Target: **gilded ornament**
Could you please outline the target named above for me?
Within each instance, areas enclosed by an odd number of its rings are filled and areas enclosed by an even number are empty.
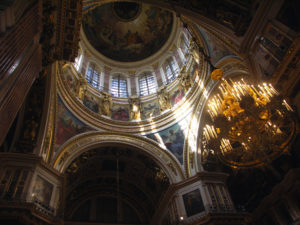
[[[190,53],[193,57],[196,63],[198,64],[200,63],[200,59],[199,48],[196,42],[191,38],[189,44],[189,49]]]
[[[171,108],[171,105],[169,93],[167,91],[166,86],[164,86],[159,89],[158,90],[157,92],[159,103],[160,108],[161,112]]]
[[[78,98],[82,101],[83,101],[87,90],[87,82],[85,78],[81,77],[80,78],[78,81]]]
[[[181,69],[179,76],[178,76],[180,80],[180,86],[184,89],[185,93],[189,90],[193,83],[192,82],[191,76],[190,75],[190,71],[186,71],[186,66],[183,66]]]
[[[141,118],[141,105],[139,97],[135,96],[132,96],[132,97],[128,99],[130,106],[130,119],[133,120],[140,120]]]
[[[214,69],[211,74],[211,79],[215,81],[219,80],[223,77],[224,73],[225,72],[221,69]]]
[[[102,96],[101,100],[100,101],[100,108],[99,112],[101,112],[101,114],[106,116],[111,117],[112,105],[112,98],[111,94],[110,94],[106,92],[101,92]]]

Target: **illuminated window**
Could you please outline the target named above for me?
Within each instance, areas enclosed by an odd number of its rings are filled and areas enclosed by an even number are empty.
[[[124,77],[120,74],[113,76],[111,83],[111,94],[116,97],[128,97],[127,88],[127,81],[125,77]]]
[[[96,66],[94,63],[90,63],[89,67],[86,74],[86,78],[87,82],[93,86],[94,88],[101,89],[100,86],[100,75],[98,71],[97,73]]]
[[[167,84],[171,82],[177,77],[179,70],[179,68],[177,64],[173,58],[174,57],[171,57],[167,59],[163,65],[163,69],[167,79]]]
[[[139,84],[140,96],[144,96],[155,93],[156,91],[156,86],[155,79],[152,73],[150,72],[146,72],[142,74],[139,79]]]

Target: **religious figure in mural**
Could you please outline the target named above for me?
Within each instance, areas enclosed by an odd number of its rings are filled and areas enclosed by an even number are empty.
[[[103,96],[101,100],[100,101],[100,105],[101,109],[98,111],[102,113],[101,114],[106,116],[111,117],[112,105],[112,98],[111,94],[110,94],[106,92],[101,92],[102,96]]]
[[[169,94],[166,89],[166,86],[164,86],[160,88],[157,92],[159,102],[160,110],[163,111],[171,108],[170,98]]]
[[[143,104],[142,115],[142,119],[145,119],[150,118],[156,116],[160,114],[160,110],[158,105],[157,102],[151,102],[149,103],[148,103],[144,105]]]
[[[104,4],[84,14],[82,24],[84,33],[92,46],[102,54],[111,59],[124,62],[137,61],[144,59],[152,55],[160,49],[167,41],[171,33],[173,22],[173,16],[170,11],[151,6],[147,4],[139,5],[141,4],[127,2],[125,3],[116,2],[112,3]]]
[[[164,143],[164,144],[168,150],[173,153],[174,156],[178,159],[180,163],[183,163],[183,150],[185,137],[183,131],[179,125],[177,124],[174,125],[164,130],[159,132],[159,134],[161,137]]]
[[[32,197],[36,200],[37,200],[46,205],[49,206],[53,190],[53,184],[52,184],[45,179],[37,175],[33,187],[32,193]]]
[[[86,131],[90,129],[84,124],[84,123],[77,119],[74,115],[69,112],[60,99],[58,99],[57,116],[56,128],[55,143],[55,151],[66,141],[70,138],[75,135]]]
[[[140,99],[136,96],[132,96],[132,97],[128,99],[130,106],[130,119],[133,120],[140,120],[141,118],[141,108]]]
[[[184,96],[184,92],[183,90],[179,88],[180,89],[178,89],[172,94],[171,101],[172,106],[176,105],[178,103],[182,100]]]
[[[112,111],[111,118],[116,120],[127,121],[129,120],[129,110],[127,106],[119,105],[114,104],[112,108]]]

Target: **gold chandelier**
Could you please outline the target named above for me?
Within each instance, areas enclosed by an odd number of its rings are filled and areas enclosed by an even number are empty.
[[[212,124],[206,124],[203,129],[202,138],[203,149],[202,154],[202,159],[204,163],[211,155],[216,156],[221,162],[234,168],[245,168],[262,166],[270,162],[280,155],[288,150],[288,146],[295,133],[295,123],[292,117],[292,109],[273,87],[271,84],[264,83],[257,85],[251,85],[247,83],[242,79],[238,81],[226,80],[222,78],[219,87],[218,93],[209,99],[207,106],[209,116],[211,120]]]

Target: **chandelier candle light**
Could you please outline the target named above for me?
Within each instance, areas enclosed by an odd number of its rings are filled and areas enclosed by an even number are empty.
[[[276,157],[287,150],[288,145],[295,133],[295,124],[291,115],[293,110],[286,101],[282,99],[278,93],[271,84],[264,83],[257,85],[251,85],[247,83],[242,79],[238,81],[226,80],[221,77],[221,83],[219,87],[219,93],[210,98],[207,105],[208,109],[208,113],[214,125],[205,125],[203,129],[203,142],[204,152],[211,151],[224,163],[234,168],[245,168],[261,166],[272,161]]]

